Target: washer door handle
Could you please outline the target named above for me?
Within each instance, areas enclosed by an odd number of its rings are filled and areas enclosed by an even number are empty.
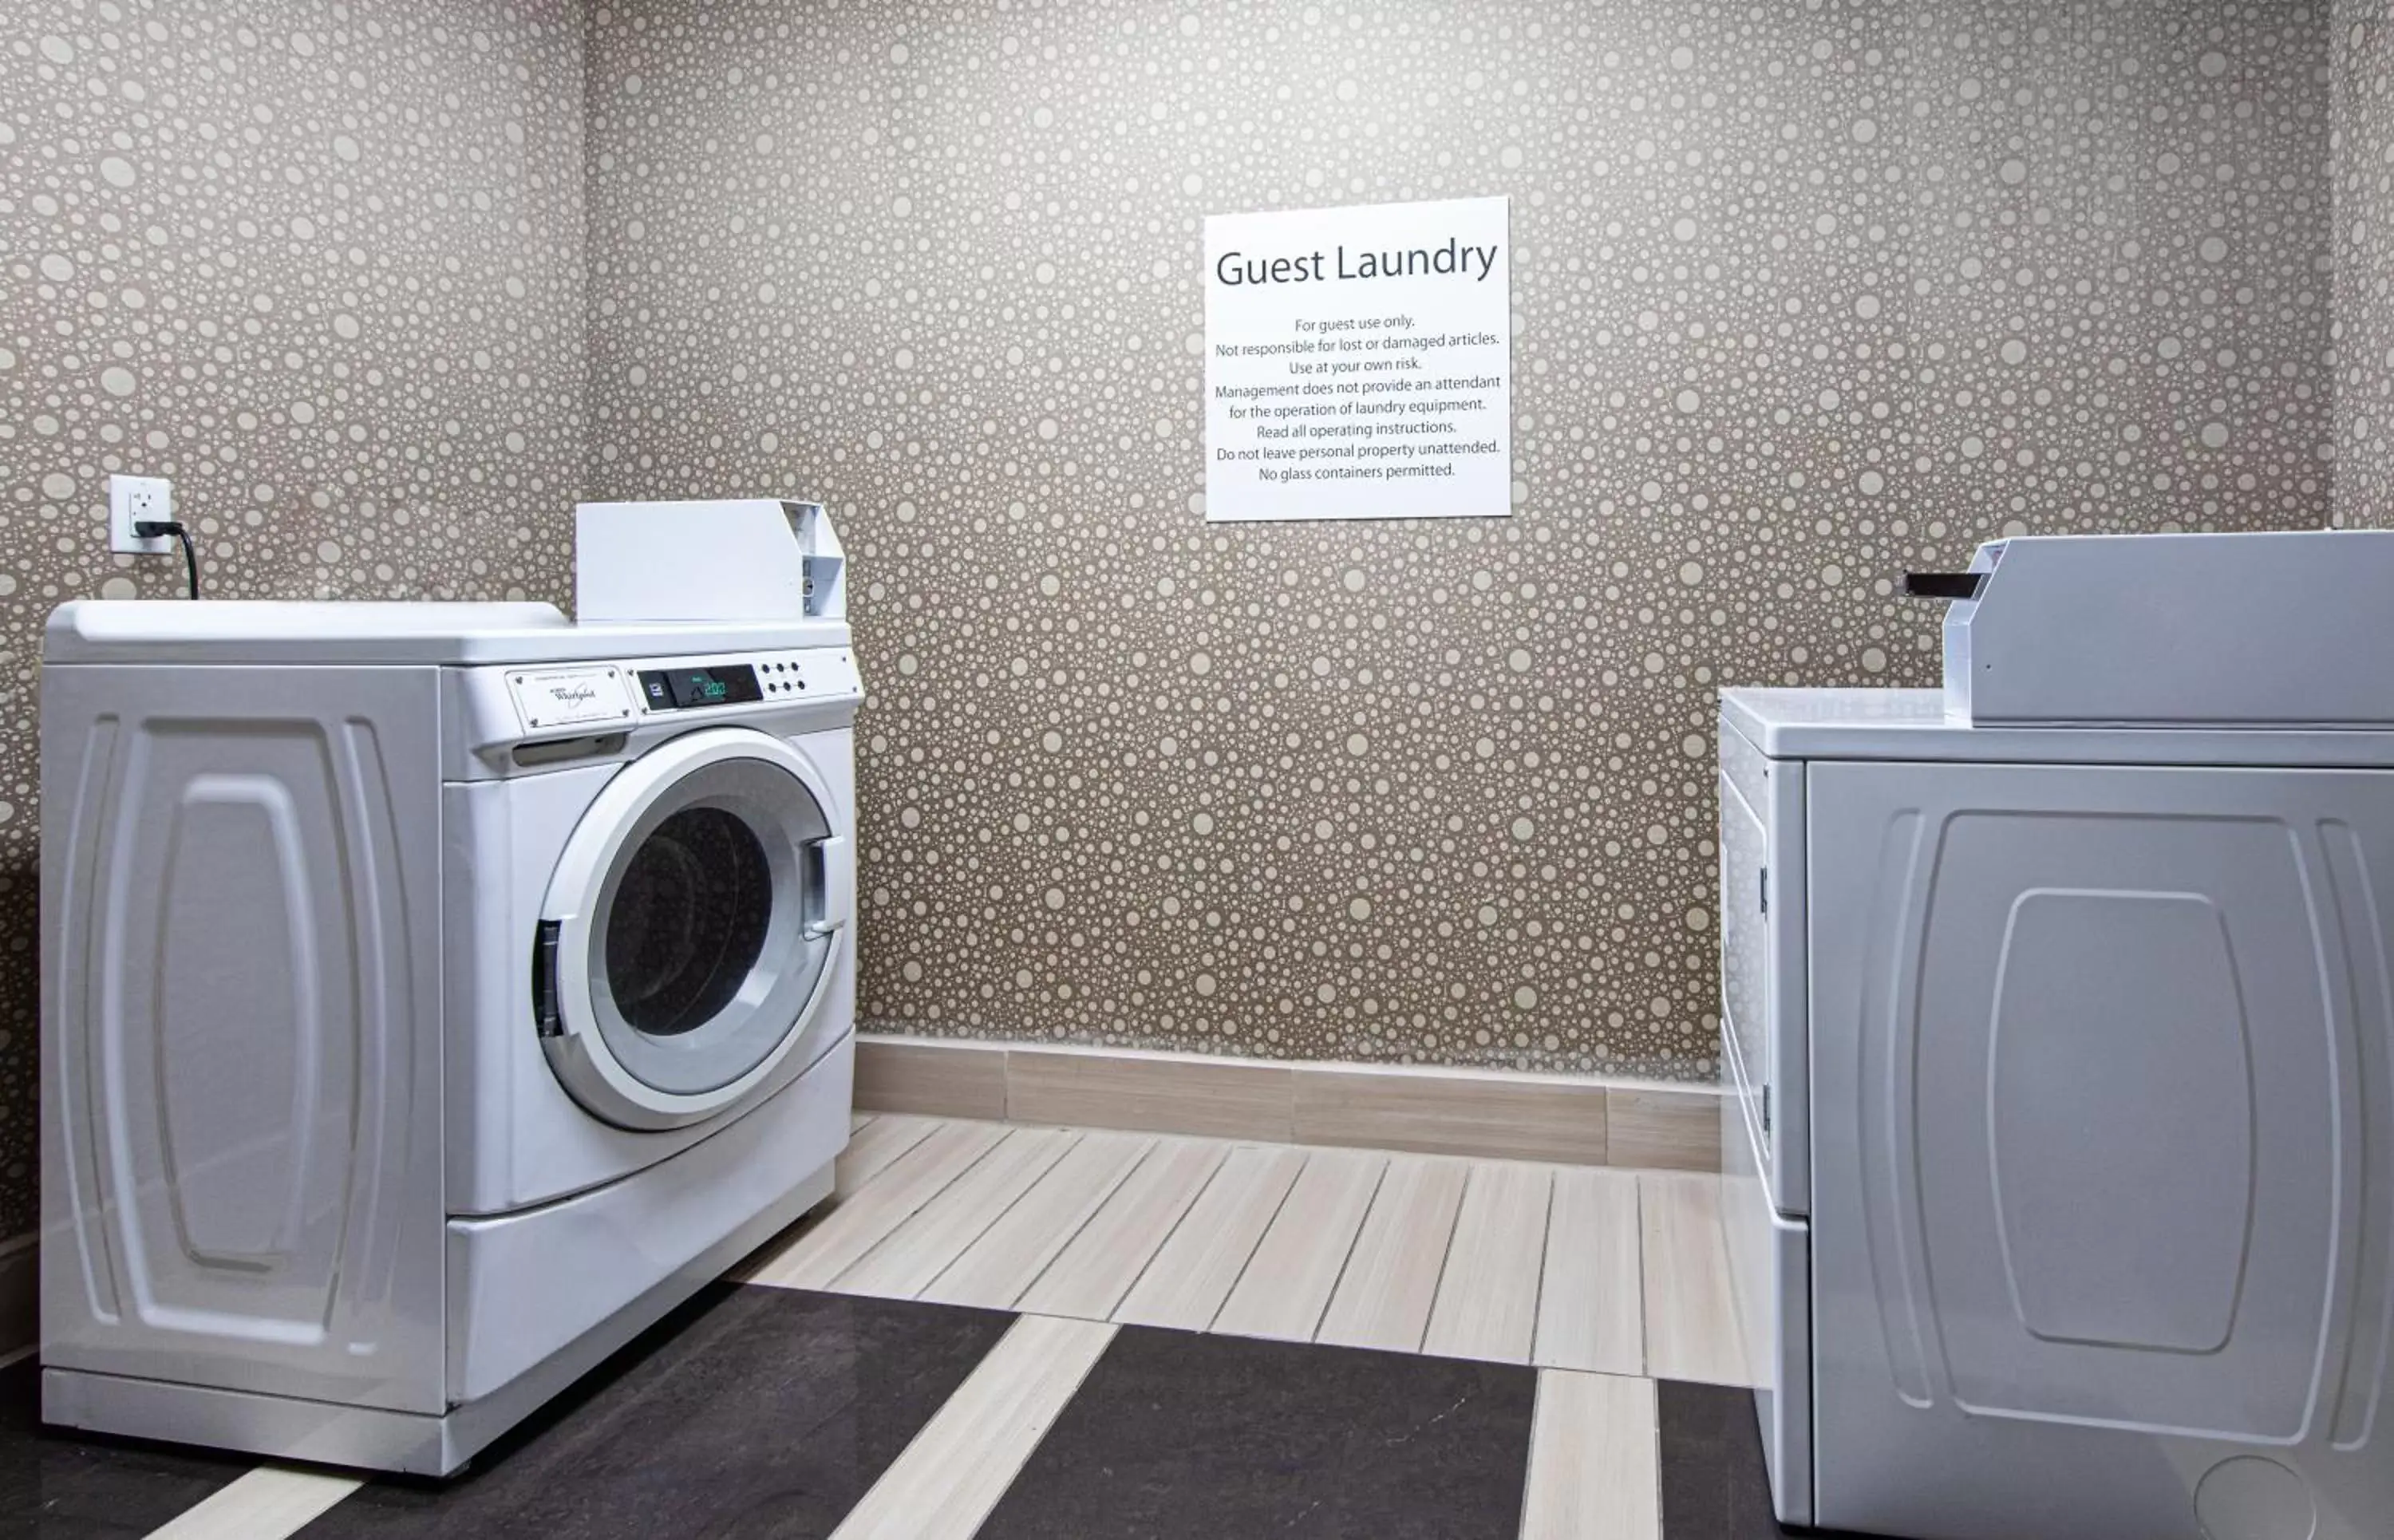
[[[532,981],[536,1035],[542,1038],[562,1037],[564,1029],[559,1005],[558,959],[561,922],[545,919],[537,924],[533,958]]]
[[[805,928],[804,934],[809,941],[828,937],[848,925],[852,916],[854,902],[854,877],[850,841],[844,836],[833,836],[809,843],[805,849],[815,868],[813,888],[819,896],[817,915]]]

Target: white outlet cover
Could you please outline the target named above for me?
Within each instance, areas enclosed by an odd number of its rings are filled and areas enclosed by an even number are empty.
[[[176,548],[172,536],[140,537],[133,533],[134,523],[145,520],[171,520],[174,517],[171,481],[164,478],[151,478],[118,474],[109,477],[111,551],[132,554],[167,554]]]

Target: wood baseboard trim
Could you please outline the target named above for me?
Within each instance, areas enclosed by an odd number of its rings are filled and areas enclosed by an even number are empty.
[[[1719,1167],[1719,1093],[1715,1087],[1435,1067],[1276,1060],[860,1033],[855,1092],[860,1110],[1422,1152],[1441,1154],[1655,1169],[1717,1171]]]

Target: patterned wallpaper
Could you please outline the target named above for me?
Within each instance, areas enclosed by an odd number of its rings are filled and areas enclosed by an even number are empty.
[[[580,478],[583,293],[579,16],[549,0],[363,0],[360,3],[14,0],[0,25],[0,1237],[29,1229],[34,1218],[36,778],[34,684],[43,620],[55,603],[83,594],[176,596],[180,562],[108,554],[105,477],[119,468],[174,478],[179,515],[200,533],[206,592],[225,597],[570,598],[570,508]]]
[[[1935,612],[1889,596],[1905,566],[1951,564],[1999,532],[2316,524],[2332,495],[2327,13],[2283,0],[1703,0],[1008,7],[659,0],[593,10],[588,40],[592,491],[612,497],[772,487],[823,496],[842,517],[872,703],[862,724],[867,1013],[903,1030],[1223,1051],[1708,1077],[1714,1067],[1712,699],[1723,683],[1933,683]],[[1200,221],[1209,212],[1497,193],[1513,198],[1517,480],[1508,521],[1208,527],[1202,521]]]
[[[858,631],[875,696],[863,721],[869,1014],[907,1031],[1699,1077],[1712,1073],[1711,691],[1725,682],[1930,682],[1935,615],[1890,598],[1889,579],[2005,530],[2302,526],[2325,516],[2340,426],[2349,520],[2383,515],[2394,460],[2394,309],[2379,228],[2394,195],[2384,0],[2340,0],[2334,88],[2348,128],[2330,178],[2328,15],[2285,0],[1467,0],[1467,4],[937,6],[915,0],[655,0],[584,13],[565,0],[29,0],[0,22],[0,1236],[31,1222],[34,668],[41,616],[75,593],[173,591],[174,565],[104,553],[104,475],[116,467],[174,475],[217,594],[563,598],[573,498],[787,488],[830,498],[856,559]],[[1203,524],[1197,239],[1204,213],[1508,192],[1517,244],[1516,517],[1493,523],[1212,527]],[[2331,297],[2343,307],[2342,379],[2329,366]]]
[[[2387,0],[2339,0],[2336,14],[2336,256],[2338,392],[2338,522],[2355,526],[2394,526],[2394,6]]]

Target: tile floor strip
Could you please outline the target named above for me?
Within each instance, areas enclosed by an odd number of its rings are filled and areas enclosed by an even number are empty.
[[[1027,1315],[1019,1319],[834,1533],[833,1540],[970,1540],[1069,1402],[1118,1329],[1108,1323]]]
[[[1097,1320],[1109,1319],[1221,1167],[1230,1147],[1212,1141],[1164,1139],[1120,1186],[1017,1302],[1017,1308],[1029,1312]]]
[[[150,1533],[150,1540],[284,1540],[361,1487],[360,1478],[328,1472],[268,1466],[253,1469]]]
[[[1306,1164],[1305,1152],[1282,1146],[1241,1146],[1232,1151],[1195,1204],[1190,1209],[1113,1314],[1117,1322],[1203,1331],[1213,1322]]]
[[[1319,1326],[1388,1162],[1376,1152],[1325,1150],[1313,1152],[1213,1323],[1212,1330],[1232,1335],[1309,1342]]]
[[[1536,1378],[1526,1367],[1125,1326],[990,1514],[978,1540],[1247,1540],[1268,1536],[1335,1536],[1348,1540],[1513,1540],[1521,1511]]]
[[[1117,1188],[1147,1159],[1156,1141],[1146,1136],[1097,1132],[1086,1134],[918,1296],[926,1300],[999,1309],[1010,1308],[1080,1231]]]
[[[1014,1321],[1004,1313],[776,1288],[715,1285],[519,1427],[448,1483],[374,1481],[304,1531],[307,1540],[432,1540],[488,1536],[582,1540],[680,1535],[828,1536],[1004,1340]]]
[[[1539,1373],[1536,1406],[1519,1540],[1661,1540],[1655,1386],[1645,1379],[1546,1369]]]
[[[1638,1182],[1629,1173],[1585,1169],[1560,1169],[1555,1173],[1532,1362],[1542,1366],[1634,1375],[1644,1373],[1644,1336]]]
[[[819,1289],[858,1260],[994,1148],[1006,1131],[1002,1125],[962,1123],[940,1125],[779,1254],[754,1268],[755,1283]]]
[[[911,1298],[917,1295],[1030,1191],[1083,1137],[1075,1131],[1025,1128],[1014,1130],[995,1148],[832,1282],[831,1287],[841,1292]]]
[[[1744,1380],[1739,1332],[1728,1279],[1728,1263],[1717,1207],[1717,1178],[1707,1176],[1663,1176],[1640,1175],[1641,1257],[1649,1374],[1658,1377],[1737,1386]]]
[[[1444,1268],[1469,1168],[1463,1161],[1395,1156],[1390,1162],[1314,1338],[1322,1343],[1411,1352],[1419,1350]]]
[[[1533,1345],[1552,1180],[1552,1167],[1482,1162],[1472,1170],[1422,1350],[1435,1354],[1526,1364]]]

